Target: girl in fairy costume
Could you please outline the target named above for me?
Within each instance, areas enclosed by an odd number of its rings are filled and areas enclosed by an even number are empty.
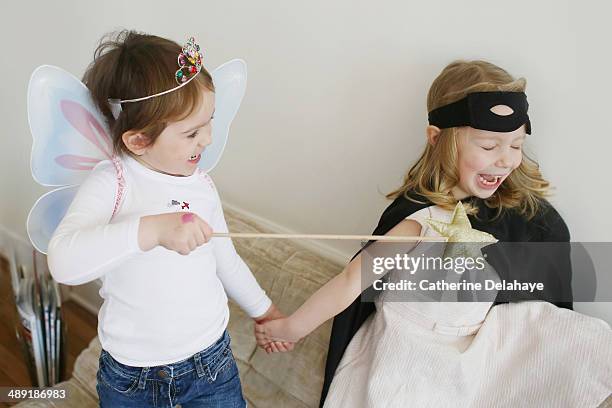
[[[206,406],[241,407],[246,406],[227,330],[229,312],[227,295],[235,300],[249,316],[258,321],[281,316],[227,238],[211,238],[212,232],[227,232],[221,201],[211,177],[197,166],[211,142],[211,130],[215,109],[215,89],[211,76],[203,65],[201,48],[191,38],[183,48],[175,42],[156,36],[124,31],[100,44],[83,79],[98,110],[102,113],[110,131],[115,154],[112,159],[99,162],[80,186],[67,212],[48,243],[48,263],[53,277],[61,283],[76,285],[99,279],[103,282],[100,293],[104,300],[99,316],[98,335],[103,349],[100,358],[97,389],[101,407],[172,407],[180,403],[184,408]],[[279,350],[286,350],[291,345],[278,343]],[[72,119],[78,125],[82,118]]]

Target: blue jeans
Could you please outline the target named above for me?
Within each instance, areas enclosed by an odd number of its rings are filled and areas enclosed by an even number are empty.
[[[173,407],[180,403],[183,408],[208,407],[245,407],[246,403],[243,397],[237,366],[230,348],[230,337],[226,330],[222,337],[209,347],[184,360],[171,364],[153,367],[131,367],[118,362],[106,351],[102,350],[99,361],[99,369],[97,373],[97,390],[101,408],[140,407]]]

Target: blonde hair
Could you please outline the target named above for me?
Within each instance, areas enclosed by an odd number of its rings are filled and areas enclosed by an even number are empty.
[[[411,192],[419,194],[436,205],[452,211],[457,202],[450,190],[459,184],[458,161],[458,128],[442,129],[435,144],[428,143],[420,157],[407,173],[402,186],[386,195],[391,200],[403,195],[413,202],[421,202],[410,196]],[[497,66],[485,61],[466,61],[458,60],[446,66],[431,85],[427,99],[427,112],[464,98],[469,93],[483,91],[504,91],[525,92],[526,82],[524,78],[514,79],[508,72]],[[484,200],[487,207],[499,209],[495,218],[501,215],[503,209],[515,209],[529,220],[537,213],[541,200],[549,195],[550,184],[543,177],[539,169],[539,165],[523,151],[521,164],[514,170],[491,196]],[[477,209],[467,202],[466,207],[469,214],[477,214]]]

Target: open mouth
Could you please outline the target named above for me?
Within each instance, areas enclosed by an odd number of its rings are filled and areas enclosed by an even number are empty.
[[[505,176],[501,175],[482,174],[478,174],[478,182],[481,187],[489,189],[498,187],[501,183]]]
[[[193,155],[187,160],[191,163],[198,163],[201,157],[201,154],[196,154],[198,155]]]

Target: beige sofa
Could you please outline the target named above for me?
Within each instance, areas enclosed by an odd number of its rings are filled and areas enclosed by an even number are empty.
[[[318,406],[331,323],[326,323],[297,345],[291,353],[268,354],[257,348],[253,334],[253,323],[235,303],[230,302],[230,314],[229,331],[232,338],[232,347],[239,368],[244,393],[250,407],[314,407]],[[329,261],[291,241],[274,239],[235,239],[234,243],[237,250],[252,270],[259,283],[282,311],[289,314],[305,301],[314,291],[342,270],[342,265]],[[84,408],[97,406],[96,379],[100,349],[100,342],[95,338],[76,360],[72,378],[56,386],[66,388],[70,397],[64,401],[35,401],[18,404],[19,407],[73,407]],[[267,232],[251,221],[230,210],[226,210],[226,218],[231,232]]]

